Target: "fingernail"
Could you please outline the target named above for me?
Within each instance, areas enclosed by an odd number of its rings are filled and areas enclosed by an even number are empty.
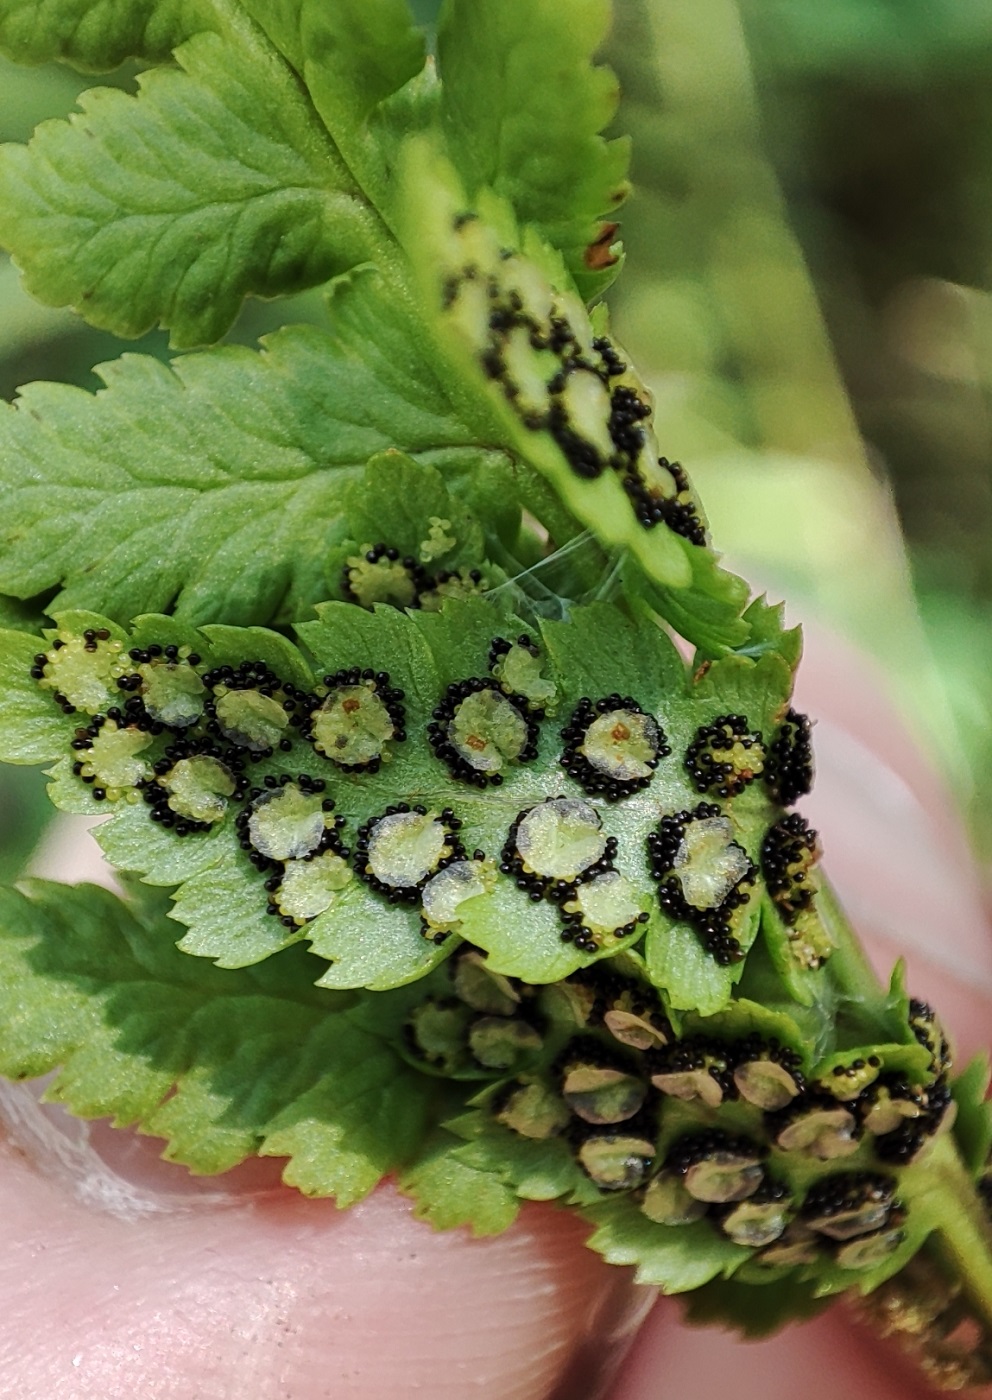
[[[591,1309],[587,1322],[565,1371],[547,1400],[602,1400],[609,1390],[640,1329],[657,1301],[658,1290],[649,1286],[633,1283],[633,1269],[614,1268],[616,1277],[605,1282]]]
[[[112,1127],[106,1119],[85,1120],[71,1116],[58,1102],[44,1102],[43,1095],[55,1076],[25,1082],[13,1083],[0,1079],[0,1122],[4,1135],[44,1174],[59,1180],[80,1201],[91,1208],[125,1218],[242,1204],[247,1199],[284,1189],[280,1183],[281,1161],[270,1159],[253,1159],[219,1177],[194,1176],[183,1166],[162,1159],[163,1141]]]

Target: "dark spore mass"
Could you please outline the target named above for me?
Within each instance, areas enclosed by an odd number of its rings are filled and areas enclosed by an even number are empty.
[[[672,753],[664,731],[654,718],[632,697],[615,693],[594,702],[586,697],[580,699],[561,734],[565,747],[560,759],[561,767],[591,795],[601,795],[614,802],[646,788],[651,781],[660,759]]]
[[[811,872],[819,857],[818,834],[798,812],[784,818],[769,830],[762,845],[762,864],[768,891],[786,922],[794,922],[801,912],[812,904],[816,888],[811,879]]]
[[[686,767],[699,793],[710,792],[724,798],[736,796],[762,771],[764,751],[760,732],[750,732],[747,717],[738,714],[720,715],[710,723],[699,728],[686,754]]]
[[[814,774],[814,762],[811,738],[812,725],[808,717],[790,708],[785,717],[774,740],[769,747],[766,768],[766,779],[770,792],[784,806],[789,807],[812,790]]]

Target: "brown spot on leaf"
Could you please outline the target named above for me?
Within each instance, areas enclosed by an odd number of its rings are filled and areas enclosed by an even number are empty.
[[[618,260],[617,255],[612,252],[612,245],[619,230],[619,225],[616,221],[601,225],[601,230],[596,239],[587,246],[584,252],[584,263],[591,270],[603,270],[616,264]]]

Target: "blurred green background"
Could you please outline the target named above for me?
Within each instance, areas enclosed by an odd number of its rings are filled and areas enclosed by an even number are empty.
[[[611,296],[616,329],[656,391],[663,450],[684,462],[701,488],[717,541],[735,566],[871,650],[887,670],[895,698],[953,780],[983,858],[992,867],[992,141],[992,3],[977,0],[616,0],[617,22],[606,55],[622,79],[623,100],[615,129],[633,135],[636,193],[622,215],[629,265]],[[23,295],[15,269],[0,261],[0,392],[9,399],[20,383],[42,376],[95,387],[92,365],[132,347],[166,357],[165,337],[155,334],[128,348],[64,312],[39,307]],[[23,141],[43,118],[67,114],[86,81],[63,69],[24,70],[0,66],[0,139]],[[11,866],[23,857],[40,817],[32,775],[5,776],[0,794],[0,834]],[[248,343],[281,320],[320,317],[319,299],[311,295],[287,307],[249,304],[231,337]],[[419,18],[429,26],[437,0],[413,0]],[[113,79],[128,87],[134,72]]]
[[[869,648],[886,667],[898,703],[950,775],[987,864],[992,858],[992,343],[992,5],[980,0],[622,0],[610,55],[623,84],[622,126],[633,133],[636,192],[623,220],[630,265],[613,296],[617,333],[649,371],[671,446],[697,480],[719,543],[745,571]]]

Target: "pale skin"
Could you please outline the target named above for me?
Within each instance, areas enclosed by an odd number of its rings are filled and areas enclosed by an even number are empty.
[[[180,1168],[159,1165],[148,1142],[98,1131],[93,1143],[134,1187],[147,1210],[110,1209],[80,1199],[77,1167],[53,1168],[51,1149],[25,1151],[13,1136],[0,1146],[0,1214],[5,1222],[0,1267],[0,1366],[4,1393],[25,1400],[398,1400],[425,1393],[435,1400],[592,1400],[650,1304],[650,1297],[583,1247],[583,1226],[551,1208],[528,1206],[516,1227],[497,1239],[475,1242],[463,1231],[439,1234],[411,1218],[407,1203],[388,1185],[350,1212],[303,1199],[277,1184],[277,1163],[260,1164],[221,1181],[193,1184]],[[879,968],[887,972],[896,955],[907,955],[910,990],[934,1003],[954,1033],[960,1063],[987,1041],[992,998],[992,940],[975,875],[946,793],[879,691],[864,680],[864,660],[813,634],[801,674],[798,705],[817,717],[818,787],[803,809],[823,833],[829,869]],[[663,1301],[651,1313],[604,1397],[619,1400],[823,1400],[862,1395],[877,1400],[923,1400],[932,1393],[903,1361],[852,1322],[843,1307],[771,1341],[746,1346],[724,1334],[683,1328],[675,1302]]]

